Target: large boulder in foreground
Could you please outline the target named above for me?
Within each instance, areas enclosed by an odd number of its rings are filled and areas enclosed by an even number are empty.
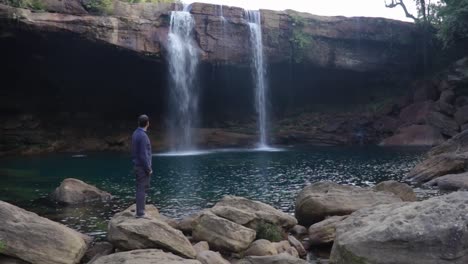
[[[457,192],[446,196],[436,197],[420,202],[388,204],[363,209],[353,214],[337,226],[337,233],[331,255],[331,262],[337,264],[355,264],[359,263],[378,264],[457,264],[468,263],[468,216],[467,212],[468,200],[468,192]]]
[[[192,235],[194,240],[199,241],[208,241],[210,248],[221,251],[225,251],[238,253],[248,248],[255,238],[256,236],[256,232],[239,224],[217,216],[211,213],[205,213],[197,219]]]
[[[124,211],[115,215],[109,222],[108,240],[121,250],[129,250],[154,248],[163,249],[184,257],[191,258],[196,258],[196,253],[191,244],[181,231],[175,229],[161,219],[157,210],[154,206],[146,205],[145,212],[149,219],[141,218],[139,219],[135,218],[135,204]]]
[[[218,216],[248,227],[255,228],[258,223],[262,223],[264,222],[273,224],[287,229],[291,228],[297,224],[297,220],[290,215],[276,209],[271,206],[257,201],[253,201],[242,197],[230,196],[226,196],[214,206],[210,211]]]
[[[77,204],[96,201],[106,201],[112,198],[111,194],[101,190],[80,180],[72,178],[68,178],[63,180],[59,187],[58,186],[52,194],[52,196],[56,201],[68,204]]]
[[[404,183],[397,182],[397,181],[390,180],[388,181],[381,182],[372,188],[377,191],[383,191],[392,193],[399,197],[404,201],[410,202],[418,200],[417,199],[416,194],[410,186]]]
[[[379,192],[369,189],[354,186],[340,185],[336,183],[326,181],[312,184],[301,191],[296,199],[295,214],[300,224],[308,226],[323,220],[328,216],[343,215],[347,215],[362,208],[369,207],[374,205],[401,202],[400,198],[391,193],[385,192]]]
[[[449,191],[468,190],[468,173],[464,172],[466,173],[455,174],[451,174],[440,177],[437,178],[428,182],[427,185],[432,186],[436,186],[441,190],[445,191]]]
[[[85,253],[88,247],[83,235],[65,226],[42,217],[0,200],[0,239],[5,245],[1,253],[5,255],[15,257],[31,263],[64,264],[73,264],[78,263]]]
[[[140,250],[136,250],[124,252],[117,253],[99,258],[92,264],[160,264],[202,264],[199,261],[191,259],[185,259],[170,253],[167,253],[157,249],[144,249]]]

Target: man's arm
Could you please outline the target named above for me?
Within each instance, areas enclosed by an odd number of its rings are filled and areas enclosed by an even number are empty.
[[[148,159],[147,158],[147,145],[146,147],[147,142],[146,138],[142,136],[140,136],[137,141],[137,146],[136,155],[139,162],[142,166],[145,171],[149,174],[151,171],[151,170]]]

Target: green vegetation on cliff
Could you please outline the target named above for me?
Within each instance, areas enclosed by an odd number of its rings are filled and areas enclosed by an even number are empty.
[[[3,252],[6,248],[6,243],[4,241],[0,240],[0,254],[3,253]]]
[[[313,40],[311,36],[304,32],[304,28],[306,24],[305,18],[291,12],[290,16],[292,21],[292,27],[293,27],[291,36],[290,41],[292,45],[293,53],[293,58],[296,63],[301,63],[304,59],[306,50],[311,44]]]
[[[41,0],[4,0],[6,1],[1,1],[8,5],[19,8],[23,8],[35,10],[44,10],[44,5]]]

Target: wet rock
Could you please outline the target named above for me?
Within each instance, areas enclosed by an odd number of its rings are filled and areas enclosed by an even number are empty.
[[[208,242],[204,241],[201,241],[192,246],[198,254],[199,253],[203,251],[207,251],[209,250],[209,246]]]
[[[459,154],[448,153],[446,154],[441,154],[434,156],[428,158],[419,164],[408,173],[407,179],[412,181],[416,183],[423,183],[444,175],[464,172],[468,159],[465,155]]]
[[[256,227],[257,223],[265,222],[289,229],[297,224],[297,220],[293,217],[276,209],[269,205],[257,201],[253,201],[242,197],[230,196],[226,196],[210,210],[217,216],[225,218],[238,224],[254,228]]]
[[[111,243],[107,242],[96,242],[95,244],[88,248],[88,249],[81,261],[83,263],[91,263],[101,257],[104,256],[112,254],[114,251],[114,247]]]
[[[0,239],[5,244],[2,250],[2,254],[23,260],[32,263],[63,264],[73,264],[78,263],[85,253],[87,249],[87,245],[84,239],[85,235],[79,233],[65,226],[42,217],[0,200],[0,217],[1,221],[0,228]]]
[[[331,243],[335,240],[336,230],[336,225],[348,217],[347,215],[345,216],[333,216],[326,219],[320,222],[316,223],[309,227],[309,243],[313,246],[318,245],[322,245]]]
[[[296,200],[296,209],[295,214],[300,224],[308,226],[323,220],[328,216],[343,215],[347,215],[359,209],[379,204],[394,203],[402,200],[393,194],[382,192],[378,192],[368,189],[352,186],[341,185],[331,182],[326,181],[316,183],[306,187],[299,194]]]
[[[301,240],[305,237],[307,237],[308,233],[307,228],[303,226],[299,225],[295,225],[292,229],[289,230],[290,233],[299,240]]]
[[[307,264],[307,261],[304,260],[299,258],[294,257],[289,254],[285,253],[284,253],[272,256],[250,256],[243,259],[236,263],[239,264]]]
[[[466,173],[455,174],[451,174],[440,177],[437,178],[432,180],[427,183],[428,186],[436,186],[441,190],[445,191],[449,191],[468,190],[468,173],[464,172]]]
[[[101,190],[78,179],[69,178],[64,180],[63,180],[59,187],[56,188],[52,195],[53,199],[59,202],[70,204],[77,204],[96,201],[106,201],[112,198],[111,194]]]
[[[208,251],[202,251],[197,254],[197,260],[201,262],[203,264],[230,264],[230,262],[223,258],[218,252]]]
[[[298,256],[303,257],[304,257],[308,254],[307,253],[302,244],[302,243],[293,236],[288,236],[288,240],[290,244],[297,252]]]
[[[181,257],[175,255],[171,253],[167,253],[157,249],[140,249],[142,250],[137,250],[122,252],[117,253],[102,257],[96,260],[93,264],[154,264],[158,263],[171,264],[202,264],[197,260],[189,259],[185,259]]]
[[[206,213],[197,219],[193,232],[193,238],[197,241],[207,241],[212,249],[238,253],[248,248],[255,238],[256,232],[253,230],[223,218],[217,216],[211,213]]]
[[[338,264],[364,263],[387,264],[393,263],[406,264],[419,264],[468,263],[467,241],[468,233],[468,216],[466,212],[468,201],[468,192],[457,192],[446,196],[436,197],[420,202],[388,204],[365,208],[353,214],[337,226],[337,234],[331,255],[331,262]]]
[[[373,187],[374,190],[379,191],[383,191],[392,193],[399,197],[404,201],[410,202],[415,201],[417,200],[416,195],[413,190],[410,186],[404,183],[402,183],[395,181],[391,180],[389,181],[380,182],[380,183]]]
[[[379,145],[384,146],[434,146],[444,142],[444,138],[438,129],[431,126],[425,125],[413,125],[406,127],[402,128],[394,135],[383,140]]]
[[[260,239],[253,242],[245,252],[244,255],[247,256],[260,256],[277,255],[278,253],[273,243],[269,241],[264,239]]]
[[[154,248],[163,249],[188,258],[195,258],[196,253],[191,244],[181,231],[175,229],[159,218],[159,214],[157,210],[154,206],[146,205],[145,212],[149,219],[141,218],[135,218],[135,207],[134,205],[116,215],[109,221],[108,240],[119,249],[124,250],[128,250]]]

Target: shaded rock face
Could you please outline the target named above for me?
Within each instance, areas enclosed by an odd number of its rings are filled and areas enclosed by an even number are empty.
[[[328,216],[343,215],[347,215],[359,209],[379,204],[383,204],[401,202],[401,199],[392,193],[382,192],[378,192],[368,189],[358,187],[341,185],[331,182],[319,182],[306,187],[299,194],[296,200],[295,215],[301,225],[309,226],[324,219]]]
[[[101,257],[104,256],[112,254],[114,251],[114,247],[111,243],[107,242],[96,242],[89,248],[81,260],[82,263],[91,263]]]
[[[143,249],[137,250],[117,253],[99,258],[92,264],[117,264],[115,263],[124,264],[152,264],[156,263],[175,264],[202,264],[198,260],[186,259],[182,258],[178,256],[155,249]]]
[[[320,222],[314,224],[309,227],[309,241],[311,245],[322,245],[331,243],[335,240],[336,232],[336,225],[348,217],[347,215],[345,216],[333,216],[326,219]]]
[[[58,186],[52,195],[53,199],[59,202],[67,204],[77,204],[96,201],[106,201],[112,198],[111,194],[101,190],[78,179],[69,178],[64,180],[63,180],[59,187]]]
[[[468,244],[468,218],[466,212],[466,205],[468,201],[468,192],[458,192],[444,196],[432,198],[422,202],[388,204],[363,209],[353,214],[337,226],[337,234],[331,256],[331,262],[338,264],[370,263],[381,264],[393,263],[408,264],[436,264],[453,263],[460,264],[468,262],[468,255],[466,251]]]
[[[128,250],[154,248],[158,248],[166,250],[187,258],[195,258],[196,253],[191,244],[181,231],[175,229],[159,218],[159,214],[157,210],[154,206],[146,206],[145,212],[149,217],[149,219],[139,219],[135,218],[135,205],[117,214],[109,221],[108,240],[118,248],[122,250]]]
[[[70,264],[78,263],[85,253],[88,246],[84,239],[85,236],[73,230],[58,223],[49,220],[5,202],[0,201],[0,217],[2,220],[0,227],[0,240],[6,245],[1,253],[5,255],[15,257],[30,263]]]

